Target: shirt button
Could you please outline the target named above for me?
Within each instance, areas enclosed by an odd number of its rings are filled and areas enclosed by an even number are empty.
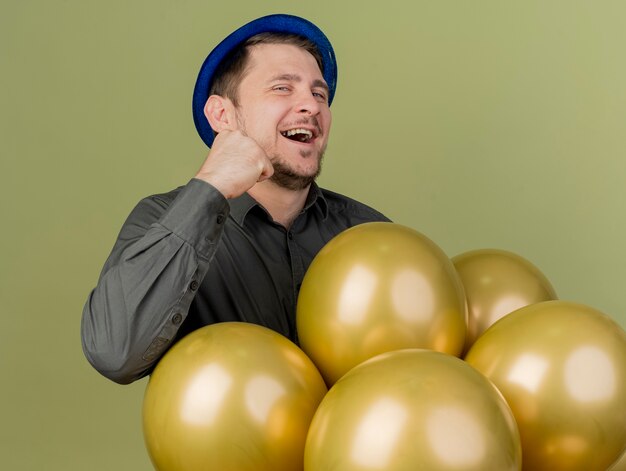
[[[225,219],[224,215],[220,213],[217,217],[217,222],[218,224],[222,224],[223,223]]]
[[[291,240],[293,240],[293,234],[292,232],[288,232],[288,238]]]
[[[182,321],[182,316],[180,313],[176,313],[172,318],[172,323],[176,325],[180,324]]]
[[[193,280],[190,285],[190,289],[193,291],[197,290],[199,286],[199,283],[195,280]]]

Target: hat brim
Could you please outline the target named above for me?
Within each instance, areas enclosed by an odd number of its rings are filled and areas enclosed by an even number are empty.
[[[329,104],[332,103],[336,87],[337,77],[337,69],[335,55],[331,43],[321,30],[308,20],[296,16],[283,14],[276,14],[259,18],[248,23],[233,32],[215,47],[207,57],[202,65],[195,85],[192,102],[192,109],[194,122],[199,135],[208,147],[212,146],[215,135],[204,114],[204,107],[208,98],[214,75],[220,63],[239,45],[251,37],[261,33],[268,32],[295,34],[305,37],[315,44],[322,58],[323,76],[329,88]]]

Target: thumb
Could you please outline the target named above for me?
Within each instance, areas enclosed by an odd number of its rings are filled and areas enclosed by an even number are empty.
[[[274,172],[274,168],[270,159],[266,156],[263,163],[263,168],[259,177],[258,181],[261,182],[268,179],[272,176]]]

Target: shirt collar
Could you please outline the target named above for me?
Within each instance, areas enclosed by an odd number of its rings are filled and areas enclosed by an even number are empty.
[[[264,209],[259,203],[246,192],[240,196],[229,201],[230,207],[230,214],[239,225],[243,225],[245,219],[250,210],[256,206],[262,209]],[[303,213],[307,211],[312,207],[317,206],[321,212],[324,219],[326,219],[328,215],[328,204],[321,190],[315,182],[313,182],[310,187],[303,209]]]
[[[230,214],[235,220],[239,225],[243,225],[246,216],[251,209],[256,206],[260,206],[257,201],[252,198],[248,193],[244,193],[240,196],[229,200],[230,208]]]
[[[328,204],[321,190],[314,181],[311,185],[303,210],[303,212],[307,211],[310,208],[317,204],[321,212],[324,220],[328,215]]]

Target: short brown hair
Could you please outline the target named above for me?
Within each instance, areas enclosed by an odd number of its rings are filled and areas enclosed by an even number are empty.
[[[302,48],[311,54],[315,59],[323,75],[324,72],[322,57],[319,51],[314,43],[301,35],[269,32],[264,32],[251,37],[236,48],[221,62],[216,71],[210,88],[209,95],[219,95],[230,99],[236,107],[238,104],[238,90],[239,84],[245,75],[249,62],[250,55],[249,51],[251,47],[261,44],[287,44]]]

